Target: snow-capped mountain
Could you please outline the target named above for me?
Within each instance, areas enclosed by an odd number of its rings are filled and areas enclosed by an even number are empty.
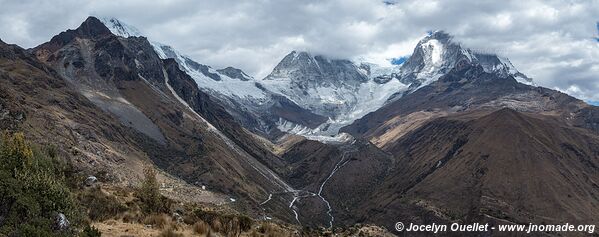
[[[435,81],[450,71],[460,62],[481,65],[486,72],[492,72],[503,78],[511,76],[523,84],[533,84],[532,80],[516,70],[509,60],[495,55],[474,52],[453,41],[450,35],[441,31],[436,31],[425,37],[418,43],[409,59],[403,64],[390,67],[385,67],[365,62],[354,62],[344,59],[332,59],[322,55],[314,55],[308,52],[293,51],[284,57],[265,79],[255,79],[239,69],[231,67],[216,70],[211,67],[197,62],[165,44],[152,42],[155,52],[163,59],[172,58],[178,63],[180,68],[194,79],[200,88],[218,100],[222,106],[247,128],[267,136],[276,137],[279,132],[291,133],[322,141],[347,140],[347,136],[338,134],[339,129],[399,98]],[[103,23],[115,34],[123,37],[142,36],[139,30],[113,18],[102,18]]]
[[[333,118],[337,117],[341,114],[346,114],[350,111],[355,110],[356,105],[362,104],[364,99],[379,99],[377,98],[368,98],[368,94],[362,94],[358,93],[370,80],[367,74],[356,65],[349,60],[335,59],[329,59],[322,56],[314,56],[307,52],[296,52],[294,51],[289,54],[273,69],[272,73],[264,79],[263,84],[270,90],[286,96],[303,107],[322,115]],[[395,91],[402,86],[398,83],[386,86]],[[370,87],[377,86],[372,84]]]
[[[448,72],[455,67],[457,63],[463,60],[471,64],[478,64],[482,66],[485,71],[495,73],[503,78],[512,76],[521,83],[528,84],[533,84],[532,80],[516,70],[509,60],[493,54],[479,53],[463,47],[452,40],[452,36],[442,31],[436,31],[421,40],[417,45],[412,55],[400,68],[398,73],[394,77],[407,84],[411,84],[413,90],[429,84]]]
[[[323,135],[327,136],[336,135],[339,128],[350,123],[366,114],[379,108],[393,95],[408,89],[406,85],[397,80],[381,82],[373,79],[368,71],[348,60],[340,59],[329,59],[320,55],[315,56],[307,52],[299,52],[293,51],[284,58],[262,82],[266,89],[285,96],[300,106],[313,112],[327,117],[329,120],[315,129],[310,129],[292,124],[286,121],[280,121],[279,126],[281,130],[307,136],[314,136]]]
[[[492,73],[501,78],[514,77],[518,82],[529,85],[534,85],[533,81],[517,70],[508,59],[492,54],[480,53],[463,47],[458,43],[453,41],[452,36],[442,31],[436,31],[425,37],[418,43],[409,59],[403,64],[390,67],[384,67],[370,63],[355,63],[348,60],[332,60],[322,56],[314,56],[305,52],[293,52],[286,56],[263,82],[268,89],[277,93],[284,95],[304,108],[329,118],[327,122],[314,129],[309,129],[291,124],[284,121],[278,125],[281,130],[307,136],[329,136],[337,134],[340,128],[380,108],[386,104],[433,82],[449,72],[461,62],[482,67],[485,72]]]

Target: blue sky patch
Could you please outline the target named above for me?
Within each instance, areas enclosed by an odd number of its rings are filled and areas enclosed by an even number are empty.
[[[592,105],[599,106],[599,101],[588,101],[586,102]]]
[[[410,56],[401,56],[403,57],[394,58],[390,59],[391,64],[394,65],[400,65],[404,63],[409,57]]]

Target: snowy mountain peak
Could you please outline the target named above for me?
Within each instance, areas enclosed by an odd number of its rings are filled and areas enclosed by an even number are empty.
[[[415,89],[428,84],[434,81],[451,70],[458,62],[463,61],[473,64],[477,64],[483,67],[486,72],[495,73],[503,78],[512,76],[521,83],[528,84],[534,84],[531,79],[521,73],[506,59],[493,54],[479,53],[474,52],[453,41],[453,36],[443,31],[435,31],[422,39],[417,45],[411,57],[401,66],[398,78],[404,83],[409,84],[413,84]]]
[[[314,55],[308,52],[302,51],[292,51],[283,58],[265,79],[266,80],[289,80],[293,81],[297,84],[308,86],[315,83],[335,84],[336,85],[343,82],[352,82],[360,83],[368,80],[367,75],[362,72],[354,63],[349,60],[343,59],[331,59],[322,55]]]
[[[314,129],[299,126],[280,120],[279,129],[283,131],[299,134],[306,136],[336,135],[339,128],[352,122],[367,113],[379,108],[391,97],[395,94],[405,90],[407,86],[397,80],[371,80],[371,76],[374,72],[379,73],[377,67],[373,65],[357,65],[350,60],[342,59],[331,59],[325,56],[317,55],[302,51],[292,51],[284,57],[273,70],[261,83],[268,90],[286,97],[301,107],[319,115],[330,118],[327,122]]]
[[[125,38],[134,36],[137,37],[142,36],[141,32],[137,29],[136,28],[125,23],[115,18],[111,17],[98,17],[99,20],[114,34],[118,36],[125,37]]]

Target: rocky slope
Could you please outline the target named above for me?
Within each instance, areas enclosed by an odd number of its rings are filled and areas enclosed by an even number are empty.
[[[114,170],[118,172],[110,172],[109,178],[116,182],[127,184],[133,184],[129,181],[141,175],[141,165],[147,164],[148,158],[141,147],[145,144],[156,144],[153,140],[132,128],[121,124],[115,116],[100,109],[84,96],[72,90],[68,83],[52,68],[37,60],[37,58],[16,45],[9,45],[0,41],[0,77],[2,81],[0,85],[0,107],[2,112],[0,126],[1,130],[16,131],[23,131],[29,139],[36,143],[55,147],[60,156],[68,158],[74,165],[90,174]]]
[[[597,221],[596,210],[598,206],[597,191],[599,160],[598,152],[599,138],[587,130],[564,125],[550,116],[524,113],[505,108],[491,112],[468,113],[436,119],[409,133],[387,148],[394,156],[397,162],[392,171],[371,196],[372,200],[359,207],[364,218],[391,226],[390,216],[401,215],[401,207],[410,204],[435,213],[437,217],[447,220],[461,220],[467,222],[481,221],[495,223],[592,223]]]
[[[146,136],[149,141],[138,147],[159,167],[193,184],[201,184],[230,196],[232,201],[238,201],[245,205],[251,206],[266,197],[267,193],[292,190],[273,170],[282,168],[282,162],[244,129],[237,124],[224,108],[212,101],[210,96],[199,90],[195,81],[182,71],[174,60],[163,60],[156,53],[151,43],[142,37],[123,37],[115,35],[98,18],[90,17],[79,28],[61,33],[48,42],[30,50],[42,61],[53,68],[61,77],[66,79],[72,90],[84,96],[104,112],[118,118],[120,124]]]
[[[324,190],[338,190],[327,194],[327,200],[339,209],[349,211],[333,211],[339,223],[361,221],[384,224],[391,229],[397,217],[420,223],[451,221],[483,221],[529,223],[575,221],[580,223],[593,222],[598,217],[586,211],[596,204],[579,205],[577,200],[584,199],[586,203],[596,203],[597,165],[596,141],[598,137],[593,125],[597,108],[560,92],[521,83],[511,74],[490,70],[480,62],[462,56],[444,75],[426,85],[419,84],[416,77],[411,91],[342,129],[360,140],[365,138],[383,151],[363,153],[366,158],[387,157],[387,163],[379,163],[379,159],[365,159],[361,162],[351,159],[335,172],[333,180],[352,180],[351,185],[369,194],[363,197],[355,189],[350,197],[334,186],[325,186]],[[301,174],[310,174],[298,180],[315,179],[319,174],[310,171],[325,166],[312,157],[340,157],[336,148],[316,143],[308,145],[304,142],[291,147],[283,157],[306,157],[297,167]],[[362,173],[382,175],[363,179],[350,171],[352,166],[361,168]],[[532,184],[543,182],[547,175],[553,180],[542,186]],[[550,197],[543,197],[543,189],[552,190]],[[343,208],[343,203],[352,203],[352,208]],[[580,174],[585,177],[578,180],[574,174]],[[582,195],[572,199],[574,193]],[[310,152],[297,153],[304,149]],[[336,187],[343,187],[344,181]],[[511,195],[518,192],[520,197]],[[291,173],[290,182],[295,176]],[[307,205],[318,206],[312,202]],[[373,184],[370,180],[379,180]]]

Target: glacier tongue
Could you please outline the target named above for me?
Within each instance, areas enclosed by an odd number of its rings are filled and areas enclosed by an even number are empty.
[[[320,141],[326,143],[345,143],[355,140],[350,134],[344,133],[338,133],[338,130],[343,126],[338,126],[336,129],[337,133],[331,133],[327,134],[322,131],[322,128],[328,126],[326,125],[331,125],[330,121],[322,125],[315,129],[311,129],[309,128],[280,118],[276,125],[278,129],[284,132],[302,136],[309,140],[315,140]]]

